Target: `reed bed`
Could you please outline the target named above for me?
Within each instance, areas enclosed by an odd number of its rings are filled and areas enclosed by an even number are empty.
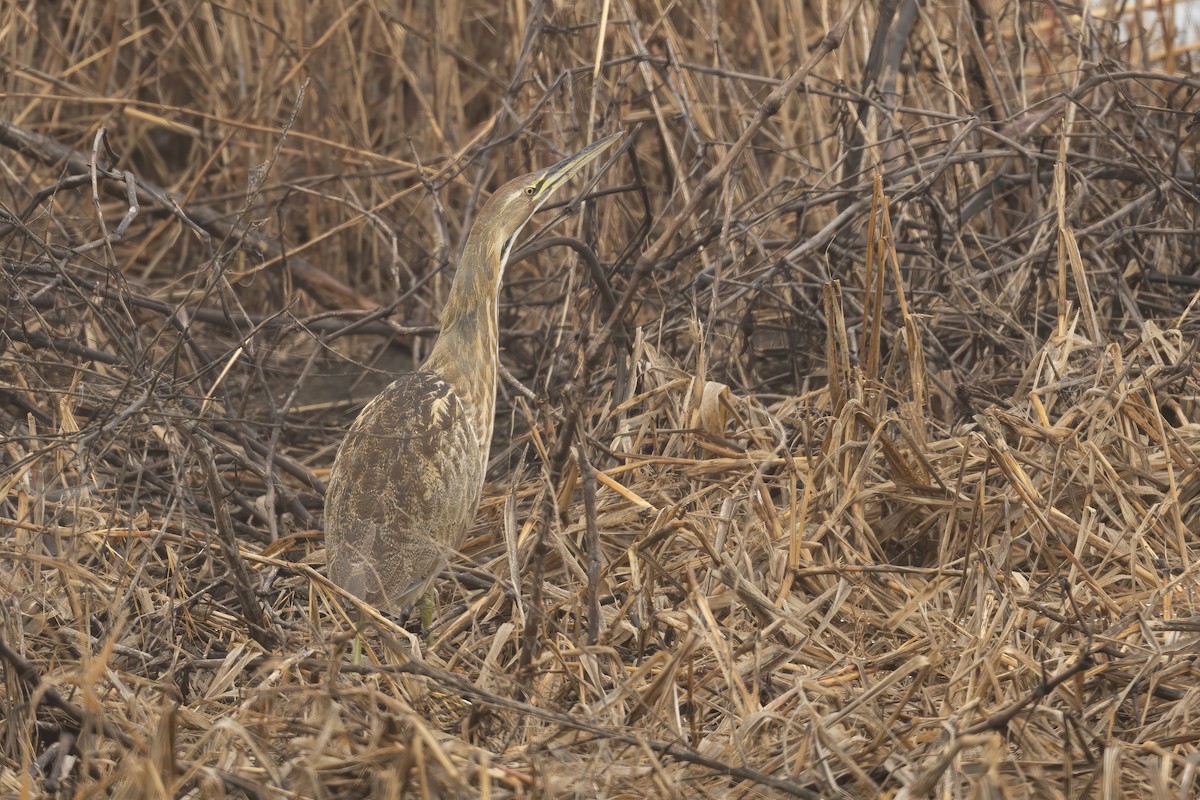
[[[0,793],[6,796],[227,797],[1191,798],[1200,765],[1200,407],[1196,62],[1165,4],[1152,13],[999,0],[964,4],[547,2],[87,3],[0,5],[0,429]],[[489,189],[617,129],[630,132],[619,151],[509,265],[501,307],[503,377],[488,488],[471,536],[440,579],[432,631],[362,608],[361,658],[355,659],[355,604],[323,577],[323,485],[343,431],[367,398],[428,351],[464,236]]]

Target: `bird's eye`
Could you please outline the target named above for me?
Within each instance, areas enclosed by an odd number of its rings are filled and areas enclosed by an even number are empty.
[[[536,195],[537,191],[536,187],[531,185],[524,188],[524,194],[528,197],[532,197]]]

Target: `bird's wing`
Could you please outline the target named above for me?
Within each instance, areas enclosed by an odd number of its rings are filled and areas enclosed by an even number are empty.
[[[457,547],[476,512],[483,480],[479,442],[462,401],[435,372],[418,372],[400,377],[366,406],[351,427],[338,452],[327,490],[325,522],[330,578],[349,591],[389,610],[401,612],[440,570],[450,552]]]

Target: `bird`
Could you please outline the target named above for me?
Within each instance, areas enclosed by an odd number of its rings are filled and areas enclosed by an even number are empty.
[[[400,375],[364,407],[347,432],[337,452],[327,483],[324,518],[328,575],[335,584],[381,610],[400,617],[410,613],[416,600],[425,595],[424,628],[432,624],[432,583],[465,536],[478,510],[490,451],[498,369],[498,295],[504,271],[519,233],[552,194],[624,134],[619,132],[600,139],[547,168],[508,181],[492,194],[472,224],[440,318],[440,331],[427,358],[415,372]]]

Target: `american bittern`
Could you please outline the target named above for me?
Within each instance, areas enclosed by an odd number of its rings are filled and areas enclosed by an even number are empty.
[[[329,478],[324,519],[330,578],[345,589],[384,610],[404,614],[431,583],[462,540],[477,511],[490,450],[498,364],[498,292],[503,272],[519,232],[557,189],[623,134],[617,133],[597,141],[549,168],[508,181],[491,196],[471,228],[441,319],[441,331],[428,358],[417,372],[399,377],[363,409],[340,446]]]

